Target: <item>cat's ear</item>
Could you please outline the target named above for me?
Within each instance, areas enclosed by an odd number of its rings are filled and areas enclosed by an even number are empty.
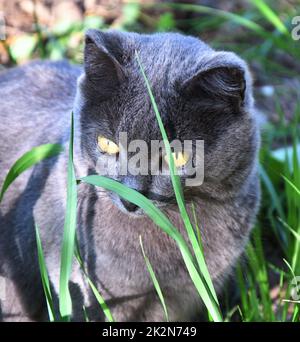
[[[198,70],[190,78],[183,82],[182,87],[181,87],[185,94],[199,99],[205,101],[210,101],[217,104],[221,102],[238,106],[243,105],[246,91],[247,67],[243,61],[234,54],[229,52],[216,52],[213,55],[203,59],[199,70]]]
[[[85,35],[84,66],[84,68],[87,80],[97,89],[102,92],[109,94],[118,88],[124,79],[124,72],[121,65],[118,61],[115,55],[118,49],[118,44],[120,43],[113,33],[107,32],[103,32],[93,29],[88,29]]]

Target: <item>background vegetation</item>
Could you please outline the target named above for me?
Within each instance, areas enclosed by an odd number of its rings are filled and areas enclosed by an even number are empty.
[[[233,2],[208,0],[204,1],[173,2],[169,1],[141,1],[137,2],[121,1],[54,1],[0,1],[0,9],[4,14],[7,26],[7,39],[0,43],[0,60],[3,68],[23,63],[33,58],[68,59],[75,63],[82,62],[83,34],[84,30],[91,27],[102,29],[112,28],[142,32],[177,31],[201,37],[215,48],[235,51],[248,61],[254,77],[257,106],[261,114],[262,138],[261,159],[261,177],[263,194],[261,208],[257,223],[243,260],[230,281],[221,302],[224,319],[231,321],[299,321],[300,291],[296,292],[293,282],[300,273],[300,158],[299,132],[300,108],[300,40],[292,40],[292,18],[300,14],[300,1],[283,1],[241,0]]]

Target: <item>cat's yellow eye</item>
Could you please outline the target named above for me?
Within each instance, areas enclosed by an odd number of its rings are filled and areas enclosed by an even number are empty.
[[[101,151],[107,153],[111,155],[116,154],[119,152],[119,148],[117,144],[116,144],[112,141],[102,136],[98,136],[98,145]]]
[[[182,167],[187,164],[188,160],[189,160],[189,156],[188,154],[184,152],[185,153],[179,152],[174,152],[172,153],[174,160],[174,164],[176,168],[178,168]],[[168,164],[168,158],[166,154],[165,156],[165,160]]]

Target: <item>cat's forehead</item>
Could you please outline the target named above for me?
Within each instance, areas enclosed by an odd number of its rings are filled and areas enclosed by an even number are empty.
[[[127,101],[124,97],[124,103],[118,108],[118,117],[114,123],[117,135],[121,132],[127,132],[129,139],[138,139],[149,140],[161,139],[161,135],[153,107],[150,100],[146,94],[136,94],[134,98],[130,97]],[[157,101],[158,108],[161,116],[168,130],[170,125],[170,116],[165,106],[160,106],[161,101]]]
[[[172,34],[164,33],[165,34],[143,35],[124,35],[123,47],[123,51],[127,58],[130,62],[125,66],[131,78],[137,80],[141,74],[141,66],[142,66],[146,75],[154,88],[160,86],[165,88],[176,81],[187,77],[193,73],[203,54],[206,54],[213,50],[203,42],[196,38],[183,36],[178,34],[170,33]],[[141,65],[137,62],[137,57]]]

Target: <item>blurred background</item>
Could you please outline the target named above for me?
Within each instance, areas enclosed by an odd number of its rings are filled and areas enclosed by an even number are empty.
[[[299,298],[294,303],[291,299],[291,281],[295,275],[300,276],[300,203],[299,193],[281,176],[283,175],[300,191],[300,146],[298,142],[300,109],[300,0],[246,0],[228,1],[224,0],[174,1],[144,0],[140,1],[110,0],[0,0],[0,17],[5,23],[5,39],[0,41],[0,61],[2,69],[25,63],[33,59],[59,59],[66,58],[75,63],[82,63],[83,41],[84,31],[88,28],[106,29],[111,28],[122,30],[148,33],[170,31],[175,31],[198,36],[216,49],[235,51],[247,61],[253,74],[255,97],[262,127],[261,173],[263,197],[260,214],[252,240],[248,247],[245,260],[231,281],[238,286],[230,287],[224,297],[225,316],[230,320],[299,320]]]

